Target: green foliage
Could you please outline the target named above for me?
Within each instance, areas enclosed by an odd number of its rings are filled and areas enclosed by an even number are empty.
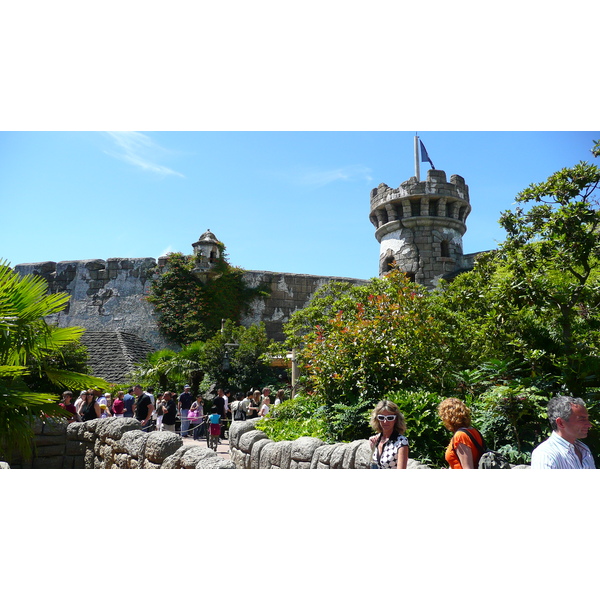
[[[269,366],[267,354],[271,343],[267,337],[263,322],[249,327],[237,326],[231,321],[226,321],[222,329],[205,341],[196,341],[185,346],[178,352],[166,349],[153,353],[132,374],[132,381],[147,386],[152,385],[159,390],[164,391],[168,390],[175,391],[180,390],[185,384],[189,384],[194,392],[206,393],[213,385],[234,390],[246,391],[251,388],[280,385],[276,370]],[[226,352],[229,359],[229,370],[224,370],[223,365]]]
[[[294,440],[304,436],[318,438],[327,442],[327,434],[325,424],[325,416],[324,407],[316,398],[308,396],[297,396],[292,399],[286,400],[279,405],[273,406],[269,414],[257,422],[256,429],[261,430],[273,441]]]
[[[444,399],[437,394],[424,391],[408,391],[403,390],[391,392],[385,395],[385,399],[394,402],[404,416],[407,425],[406,436],[409,442],[409,457],[426,464],[437,467],[447,466],[444,457],[450,434],[444,427],[437,413],[437,406]]]
[[[509,385],[493,385],[477,398],[471,405],[473,413],[473,423],[481,432],[490,448],[499,450],[502,446],[511,456],[511,460],[521,462],[529,462],[531,450],[547,437],[549,425],[546,417],[545,408],[549,399],[536,388],[529,388],[521,386],[517,381]]]
[[[357,439],[365,436],[365,421],[363,417],[385,393],[392,390],[428,387],[436,389],[442,387],[447,376],[448,348],[438,321],[434,319],[429,308],[431,298],[422,287],[410,282],[400,273],[394,271],[381,280],[373,280],[368,285],[349,288],[337,287],[333,298],[319,297],[309,308],[296,315],[291,327],[296,337],[314,319],[318,324],[301,338],[303,346],[297,354],[305,379],[305,387],[313,391],[326,406],[328,437],[337,440]],[[343,290],[347,297],[337,295]]]
[[[64,418],[69,414],[58,406],[54,390],[62,388],[108,387],[104,380],[68,370],[69,361],[65,360],[84,331],[79,328],[53,328],[43,319],[66,308],[69,296],[65,294],[49,294],[46,281],[38,276],[21,277],[10,269],[6,263],[0,261],[0,399],[0,455],[9,458],[16,450],[24,456],[31,456],[32,427],[34,416]]]
[[[64,376],[59,384],[54,383],[50,376],[56,381],[56,373],[78,373],[87,376],[91,373],[88,364],[88,353],[86,347],[78,342],[74,342],[54,351],[42,359],[31,357],[28,363],[30,374],[23,378],[27,386],[31,391],[58,394],[62,393],[66,388],[71,388],[74,393],[86,385],[86,382],[79,382],[77,378],[73,379],[72,375],[68,378],[72,383],[67,386]]]
[[[248,327],[237,326],[231,321],[226,321],[223,328],[223,332],[220,331],[206,342],[203,358],[200,362],[203,372],[208,380],[224,388],[246,391],[251,388],[258,388],[270,385],[277,381],[273,370],[269,365],[267,356],[270,343],[263,323],[255,324]],[[222,369],[226,352],[229,359],[230,368],[226,370]]]
[[[530,349],[541,351],[545,370],[550,366],[560,373],[568,390],[575,395],[581,395],[585,390],[584,378],[597,372],[600,365],[600,267],[600,216],[594,196],[600,181],[600,168],[581,161],[576,167],[562,169],[552,175],[544,182],[531,185],[517,196],[518,208],[502,213],[500,222],[507,232],[507,239],[500,249],[501,259],[511,275],[511,294],[509,307],[520,315],[525,335],[521,336],[521,342]],[[526,212],[524,205],[534,203]]]
[[[159,329],[167,339],[181,345],[186,345],[194,341],[203,341],[209,339],[221,327],[222,319],[229,319],[237,323],[253,298],[266,294],[265,288],[249,288],[243,280],[243,273],[241,269],[230,266],[223,256],[218,260],[207,275],[207,279],[203,282],[194,272],[195,258],[186,256],[180,253],[169,254],[165,270],[157,268],[158,277],[153,281],[151,292],[147,299],[154,307],[157,313]]]

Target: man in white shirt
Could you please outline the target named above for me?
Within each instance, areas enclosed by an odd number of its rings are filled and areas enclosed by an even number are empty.
[[[549,401],[547,413],[553,431],[550,438],[535,448],[532,454],[531,469],[596,469],[595,464],[589,448],[578,439],[586,437],[591,426],[587,410],[582,399],[568,396],[556,396]]]

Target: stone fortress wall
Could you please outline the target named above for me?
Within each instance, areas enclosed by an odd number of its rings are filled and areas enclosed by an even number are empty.
[[[118,331],[135,334],[156,348],[173,347],[160,334],[152,305],[145,300],[150,291],[155,266],[164,267],[166,260],[162,258],[110,258],[106,260],[99,259],[75,261],[31,263],[15,265],[14,270],[21,275],[33,274],[42,276],[48,283],[50,292],[67,292],[71,297],[67,309],[53,316],[50,322],[61,327],[78,326],[90,331]],[[251,288],[266,284],[270,290],[270,296],[254,300],[242,320],[243,325],[247,326],[264,321],[268,336],[277,341],[283,340],[283,325],[294,311],[306,306],[316,291],[325,284],[334,281],[342,281],[363,285],[367,280],[262,271],[246,271],[243,278]]]

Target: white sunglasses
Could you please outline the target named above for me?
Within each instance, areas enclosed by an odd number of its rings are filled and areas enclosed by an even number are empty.
[[[396,415],[385,415],[379,414],[378,416],[377,414],[377,419],[382,422],[385,421],[393,421],[396,419]]]

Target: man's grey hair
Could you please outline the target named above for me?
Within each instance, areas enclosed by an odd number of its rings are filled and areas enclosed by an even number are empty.
[[[554,397],[549,401],[547,409],[547,415],[552,428],[555,431],[559,428],[555,419],[560,418],[566,421],[569,421],[572,409],[572,405],[579,405],[585,408],[586,406],[584,401],[580,398],[576,398],[569,396],[563,396],[559,395]]]

